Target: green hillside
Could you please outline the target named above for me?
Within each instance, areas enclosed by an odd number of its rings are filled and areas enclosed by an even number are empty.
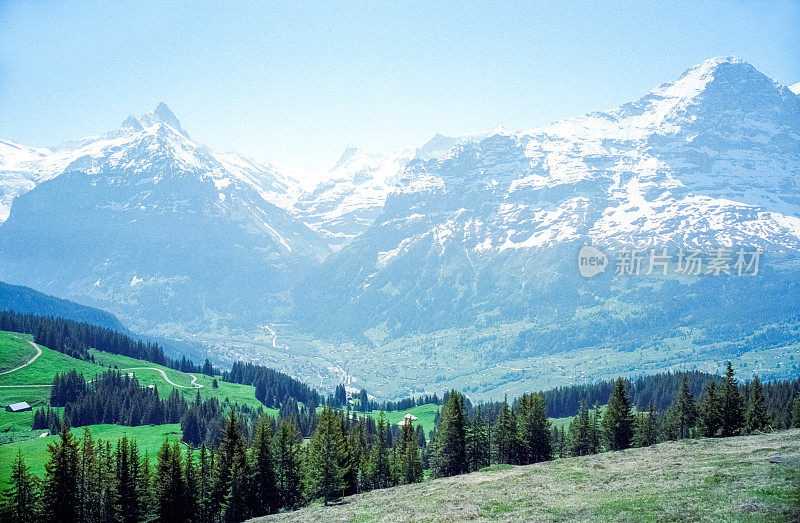
[[[215,397],[222,401],[226,399],[255,408],[261,407],[268,415],[278,417],[277,409],[265,408],[255,397],[255,387],[217,380],[218,388],[212,387],[212,377],[197,373],[185,373],[149,362],[91,349],[94,362],[80,360],[39,345],[41,354],[31,362],[37,354],[30,335],[0,331],[0,407],[25,400],[35,409],[49,405],[51,383],[55,374],[75,370],[89,380],[96,374],[115,368],[124,373],[134,374],[141,385],[157,387],[160,397],[165,398],[175,389],[191,401],[199,393],[202,399]],[[44,431],[32,431],[33,411],[12,413],[0,408],[0,489],[7,484],[10,461],[15,457],[18,448],[22,449],[25,458],[36,474],[43,472],[43,465],[47,458],[47,443],[53,441],[55,436],[39,437]],[[155,453],[165,436],[180,437],[180,425],[169,425],[132,427],[113,425],[91,425],[93,436],[114,442],[125,434],[136,438],[141,448]],[[432,430],[434,417],[439,407],[435,405],[424,405],[407,410],[387,413],[389,423],[398,423],[408,412],[417,417],[427,432]],[[82,435],[83,427],[75,428],[76,435]],[[370,412],[371,416],[377,417],[378,412]]]
[[[424,521],[503,520],[586,521],[626,520],[645,521],[790,521],[800,519],[800,429],[764,435],[718,439],[685,440],[658,444],[652,447],[557,460],[523,467],[501,466],[492,470],[369,492],[346,498],[339,505],[324,507],[318,503],[296,511],[262,519],[309,521]],[[785,462],[769,463],[772,456],[780,456]]]
[[[151,457],[155,456],[159,448],[165,439],[175,440],[180,438],[181,430],[179,424],[167,424],[156,426],[144,426],[132,427],[116,425],[93,425],[89,427],[93,438],[114,443],[125,435],[135,439],[142,453],[148,452]],[[37,437],[0,445],[0,489],[5,488],[9,482],[10,474],[10,464],[17,456],[18,450],[22,450],[25,461],[31,468],[31,472],[40,477],[44,477],[45,465],[49,456],[47,449],[48,444],[58,441],[60,436],[54,435],[43,437]],[[82,438],[84,433],[84,427],[72,429],[75,435]],[[40,435],[46,431],[36,431]]]

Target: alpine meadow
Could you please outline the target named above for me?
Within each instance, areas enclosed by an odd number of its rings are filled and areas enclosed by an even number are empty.
[[[483,2],[283,4],[140,2],[80,2],[0,3],[0,342],[0,521],[12,523],[209,523],[255,521],[800,521],[800,52],[800,7],[796,2],[610,3]]]

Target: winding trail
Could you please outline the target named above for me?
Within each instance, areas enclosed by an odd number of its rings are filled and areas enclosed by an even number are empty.
[[[36,349],[37,353],[32,359],[25,363],[13,369],[6,371],[0,372],[0,375],[6,375],[21,369],[29,365],[42,355],[42,352],[39,346],[33,342],[27,341]],[[52,384],[28,384],[26,385],[0,385],[0,388],[20,388],[43,387],[52,387]]]
[[[6,371],[0,372],[0,375],[6,375],[21,369],[29,365],[35,361],[35,360],[41,356],[42,352],[39,346],[31,341],[27,342],[34,347],[37,352],[33,358],[27,362],[13,369]]]
[[[193,374],[187,374],[192,377],[191,385],[186,386],[177,384],[170,380],[166,373],[161,369],[153,367],[136,367],[132,368],[119,369],[122,371],[141,370],[153,370],[157,371],[161,374],[165,381],[172,385],[176,387],[183,388],[197,388],[195,389],[203,388],[204,385],[196,383],[197,377]]]

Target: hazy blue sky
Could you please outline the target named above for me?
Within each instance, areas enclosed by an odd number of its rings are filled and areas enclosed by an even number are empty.
[[[18,1],[0,0],[0,137],[39,147],[117,127],[127,115],[147,112],[162,99],[172,108],[190,135],[220,151],[235,150],[258,159],[328,169],[349,142],[368,150],[385,151],[420,145],[435,133],[464,134],[503,126],[512,130],[533,128],[557,119],[612,107],[638,97],[707,57],[735,54],[786,85],[800,81],[800,2],[693,1],[689,2],[608,2],[501,2],[437,3],[436,7],[412,2],[300,3],[244,2],[236,4],[137,0],[118,7],[116,2]]]

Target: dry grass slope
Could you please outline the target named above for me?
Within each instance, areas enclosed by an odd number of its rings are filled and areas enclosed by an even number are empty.
[[[622,520],[632,521],[800,521],[800,429],[770,434],[735,438],[690,440],[664,443],[648,448],[559,460],[530,466],[482,472],[353,496],[332,507],[323,507],[318,503],[295,512],[276,515],[268,519],[306,521],[450,521],[477,520],[592,521]],[[770,463],[770,458],[778,455],[786,460],[782,463]]]

